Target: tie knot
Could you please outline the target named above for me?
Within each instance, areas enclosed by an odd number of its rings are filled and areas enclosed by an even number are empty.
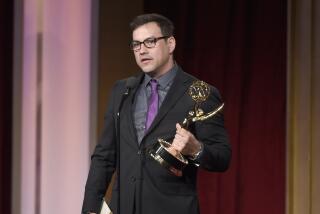
[[[157,89],[158,84],[157,80],[153,79],[151,79],[150,82],[152,91],[156,91]]]

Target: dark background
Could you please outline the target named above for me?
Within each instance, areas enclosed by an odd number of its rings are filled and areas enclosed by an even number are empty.
[[[12,108],[13,80],[12,82],[13,74],[13,5],[13,1],[6,0],[4,1],[0,1],[0,71],[1,75],[0,80],[0,213],[11,213],[11,168],[12,164],[11,160],[12,140]]]

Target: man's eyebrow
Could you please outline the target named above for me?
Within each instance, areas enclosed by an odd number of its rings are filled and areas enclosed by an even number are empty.
[[[148,37],[141,41],[146,41],[144,40],[156,38],[155,36],[152,36]],[[132,40],[132,42],[141,42],[138,40]]]

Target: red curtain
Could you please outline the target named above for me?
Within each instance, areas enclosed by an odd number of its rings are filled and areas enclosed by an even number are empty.
[[[285,141],[286,119],[286,61],[287,1],[277,0],[222,0],[194,1],[188,0],[170,1],[166,0],[158,1],[145,0],[145,12],[156,12],[167,16],[175,23],[177,43],[176,56],[177,62],[188,72],[216,86],[220,91],[224,99],[226,106],[224,111],[226,124],[233,149],[233,155],[230,169],[226,172],[221,174],[202,171],[199,174],[199,190],[201,214],[285,214],[285,175],[286,145]]]
[[[12,77],[13,43],[13,1],[9,0],[0,1],[0,69],[1,74],[0,81],[0,212],[11,214],[11,157],[12,139],[11,135],[12,117]]]

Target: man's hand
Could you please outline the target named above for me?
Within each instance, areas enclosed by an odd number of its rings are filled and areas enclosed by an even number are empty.
[[[168,151],[172,154],[174,154],[174,152],[179,152],[184,155],[189,156],[193,156],[198,153],[201,149],[201,143],[196,139],[192,133],[185,129],[180,126],[181,125],[177,123],[176,125],[177,131],[176,129],[176,134],[171,146]]]

